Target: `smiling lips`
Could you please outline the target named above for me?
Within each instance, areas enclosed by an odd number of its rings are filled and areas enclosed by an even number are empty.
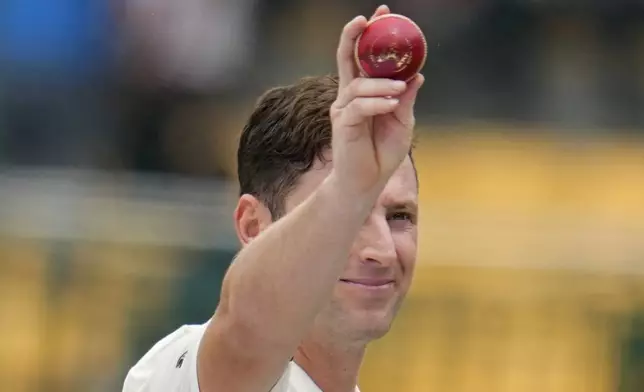
[[[340,279],[341,282],[363,288],[370,289],[384,289],[389,288],[394,286],[395,280],[390,278],[358,278],[354,279]]]

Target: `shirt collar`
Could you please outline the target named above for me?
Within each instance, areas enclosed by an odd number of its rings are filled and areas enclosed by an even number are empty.
[[[292,371],[291,378],[295,381],[300,385],[305,386],[307,390],[318,392],[323,392],[315,383],[307,373],[294,361],[292,361]],[[358,386],[355,387],[355,392],[360,392]]]

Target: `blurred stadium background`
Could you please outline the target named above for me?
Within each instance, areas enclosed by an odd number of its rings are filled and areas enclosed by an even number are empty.
[[[237,135],[258,94],[271,85],[291,82],[304,75],[334,72],[334,51],[340,28],[352,15],[369,14],[378,4],[372,1],[306,0],[3,0],[0,5],[0,383],[3,392],[119,391],[126,371],[154,342],[183,323],[203,323],[216,306],[220,281],[237,247],[230,223],[236,196],[234,159]],[[636,0],[537,1],[515,0],[390,0],[392,11],[412,16],[426,32],[431,50],[424,74],[429,79],[417,108],[420,140],[417,156],[422,198],[421,246],[414,289],[390,335],[372,346],[360,379],[364,392],[403,391],[644,392],[644,3]]]

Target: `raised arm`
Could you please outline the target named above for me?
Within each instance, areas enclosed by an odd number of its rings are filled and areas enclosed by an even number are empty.
[[[408,153],[413,133],[413,104],[422,81],[422,76],[407,84],[386,79],[366,79],[357,76],[353,60],[353,48],[355,40],[367,25],[365,17],[357,17],[346,25],[342,33],[337,54],[340,93],[331,108],[333,169],[319,187],[301,204],[264,230],[241,250],[225,276],[220,304],[205,332],[198,353],[198,379],[201,392],[266,392],[275,384],[297,346],[311,326],[317,314],[330,299],[334,288],[347,262],[351,246],[386,183]]]

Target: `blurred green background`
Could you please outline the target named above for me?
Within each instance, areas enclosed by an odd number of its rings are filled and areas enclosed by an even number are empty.
[[[235,164],[236,138],[255,100],[264,89],[307,75],[334,72],[334,49],[343,24],[356,14],[370,15],[378,4],[370,1],[206,0],[163,1],[4,0],[0,6],[0,346],[0,389],[13,392],[60,391],[119,391],[128,368],[155,342],[182,324],[205,322],[217,304],[221,278],[238,247],[232,228],[232,212],[236,201]],[[415,20],[426,32],[430,53],[424,73],[428,81],[417,107],[419,143],[416,158],[421,184],[420,252],[413,290],[390,334],[370,347],[360,381],[362,391],[462,391],[641,392],[644,385],[644,4],[633,0],[571,2],[503,0],[393,0],[387,5]]]

